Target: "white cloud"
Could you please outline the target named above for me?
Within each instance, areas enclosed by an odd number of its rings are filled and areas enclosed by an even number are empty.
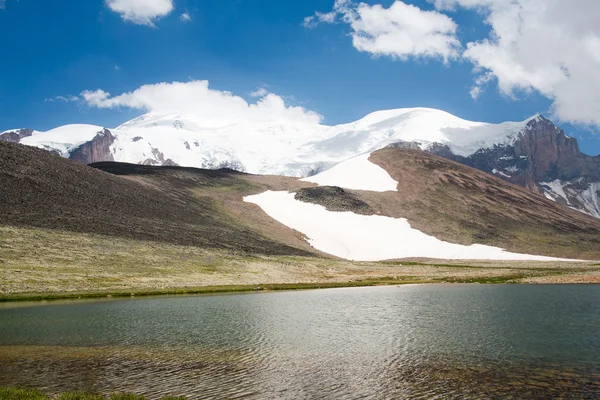
[[[167,15],[174,9],[173,0],[105,0],[106,6],[113,11],[121,15],[122,19],[140,25],[154,26],[154,21]]]
[[[316,124],[321,122],[322,116],[317,113],[298,106],[291,106],[286,104],[283,98],[275,94],[267,93],[254,103],[249,103],[244,99],[229,92],[210,89],[208,81],[192,81],[188,82],[161,83],[142,86],[134,91],[114,96],[100,89],[93,91],[85,91],[81,93],[81,97],[90,107],[105,108],[117,108],[122,107],[143,110],[147,112],[166,113],[186,113],[192,115],[206,126],[223,126],[235,123],[284,121],[296,121]]]
[[[66,96],[56,96],[51,98],[47,98],[43,101],[48,102],[53,102],[57,101],[68,102],[74,102],[80,100],[78,96],[68,95]]]
[[[180,15],[180,20],[184,22],[188,22],[192,20],[192,19],[188,12],[187,11]]]
[[[258,89],[250,93],[251,98],[252,97],[256,97],[260,98],[264,97],[270,93],[264,88],[258,88]]]
[[[410,57],[422,57],[441,58],[445,62],[458,57],[461,46],[460,41],[456,38],[457,25],[450,17],[434,10],[426,11],[398,0],[393,3],[388,9],[379,4],[371,5],[363,3],[357,4],[349,0],[336,0],[333,10],[327,13],[316,12],[313,16],[305,18],[303,26],[314,27],[320,23],[332,23],[340,21],[349,25],[352,30],[351,35],[354,47],[360,51],[367,52],[375,56],[388,56],[393,58],[406,59]]]
[[[600,25],[597,20],[600,15],[600,1],[594,0],[430,0],[440,10],[452,10],[460,7],[478,10],[492,30],[490,37],[476,42],[468,43],[463,56],[474,64],[478,76],[471,94],[479,95],[486,84],[495,78],[501,93],[513,97],[520,91],[529,92],[536,91],[553,101],[552,112],[562,121],[600,126],[600,35]]]

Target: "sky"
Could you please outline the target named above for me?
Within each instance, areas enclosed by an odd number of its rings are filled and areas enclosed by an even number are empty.
[[[571,136],[577,137],[585,154],[600,154],[600,10],[598,0],[378,0],[361,2],[343,0],[0,0],[0,131],[24,127],[45,131],[64,124],[84,123],[115,127],[148,111],[187,111],[221,124],[233,117],[237,122],[272,119],[331,124],[351,122],[377,110],[410,107],[430,107],[444,110],[465,119],[489,122],[520,121],[539,113],[552,119]]]

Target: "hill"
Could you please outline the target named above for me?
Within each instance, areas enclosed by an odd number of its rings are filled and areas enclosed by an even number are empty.
[[[232,251],[265,254],[309,255],[310,253],[269,239],[227,214],[213,198],[193,194],[190,187],[209,187],[216,191],[222,187],[249,186],[236,171],[214,171],[165,167],[161,169],[128,165],[114,165],[105,167],[115,173],[136,174],[143,177],[153,177],[144,183],[107,173],[74,161],[62,158],[43,150],[12,143],[0,142],[0,205],[0,224],[21,227],[36,227],[54,230],[88,233],[209,248],[218,248]]]
[[[299,189],[295,195],[285,192],[270,192],[247,197],[247,201],[258,205],[272,217],[308,236],[315,247],[323,251],[343,257],[359,260],[376,260],[411,257],[474,259],[532,259],[530,255],[552,256],[561,258],[596,259],[600,256],[600,220],[557,204],[522,188],[480,171],[418,150],[387,148],[373,153],[370,157],[360,156],[342,163],[327,171],[303,180],[316,183],[322,186]],[[300,202],[323,205],[331,212],[301,205]],[[504,249],[515,254],[502,253],[498,248]]]
[[[325,205],[333,211],[351,211],[364,216],[374,215],[406,220],[415,231],[445,242],[468,246],[472,244],[494,246],[512,252],[564,258],[600,259],[600,221],[555,203],[522,188],[472,168],[421,151],[395,148],[382,149],[367,157],[357,157],[311,178],[301,180],[286,177],[251,175],[229,170],[206,170],[178,167],[161,167],[109,162],[87,166],[32,147],[0,142],[0,183],[4,189],[1,194],[0,224],[96,234],[206,248],[224,249],[235,252],[275,255],[326,255],[327,251],[309,246],[310,235],[273,219],[255,205],[245,202],[244,198],[266,192],[296,193],[296,198],[306,202]],[[432,252],[428,258],[446,258]],[[376,185],[383,185],[383,190],[378,191]],[[369,190],[360,190],[363,184]]]

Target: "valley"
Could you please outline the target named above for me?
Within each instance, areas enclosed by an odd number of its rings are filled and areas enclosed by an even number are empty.
[[[38,299],[227,291],[268,290],[348,286],[446,282],[509,283],[592,283],[600,281],[600,265],[593,261],[570,261],[551,258],[599,260],[600,221],[550,201],[521,188],[471,168],[420,151],[392,148],[383,150],[350,165],[351,173],[357,173],[357,166],[366,165],[364,184],[378,183],[388,190],[394,181],[399,189],[379,191],[342,188],[338,186],[318,186],[314,183],[289,177],[251,175],[229,170],[205,170],[177,167],[159,167],[117,163],[99,163],[88,166],[33,147],[0,142],[0,184],[9,190],[0,193],[4,206],[0,212],[0,299]],[[357,261],[341,259],[310,245],[308,236],[281,223],[244,198],[268,192],[296,193],[301,202],[336,212],[391,219],[405,219],[416,233],[463,246],[480,245],[497,246],[512,252],[545,255],[548,261],[527,261],[525,256],[511,260],[445,260],[431,248],[427,254],[407,255],[401,260]],[[333,173],[318,175],[308,180],[345,186],[348,175],[344,162]]]

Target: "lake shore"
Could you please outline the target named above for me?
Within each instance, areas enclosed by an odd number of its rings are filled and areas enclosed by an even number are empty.
[[[19,228],[0,227],[0,301],[22,301],[137,296],[285,290],[423,283],[500,283],[581,284],[600,283],[600,262],[586,262],[455,261],[415,259],[384,262],[355,262],[324,257],[264,256],[93,235]]]

